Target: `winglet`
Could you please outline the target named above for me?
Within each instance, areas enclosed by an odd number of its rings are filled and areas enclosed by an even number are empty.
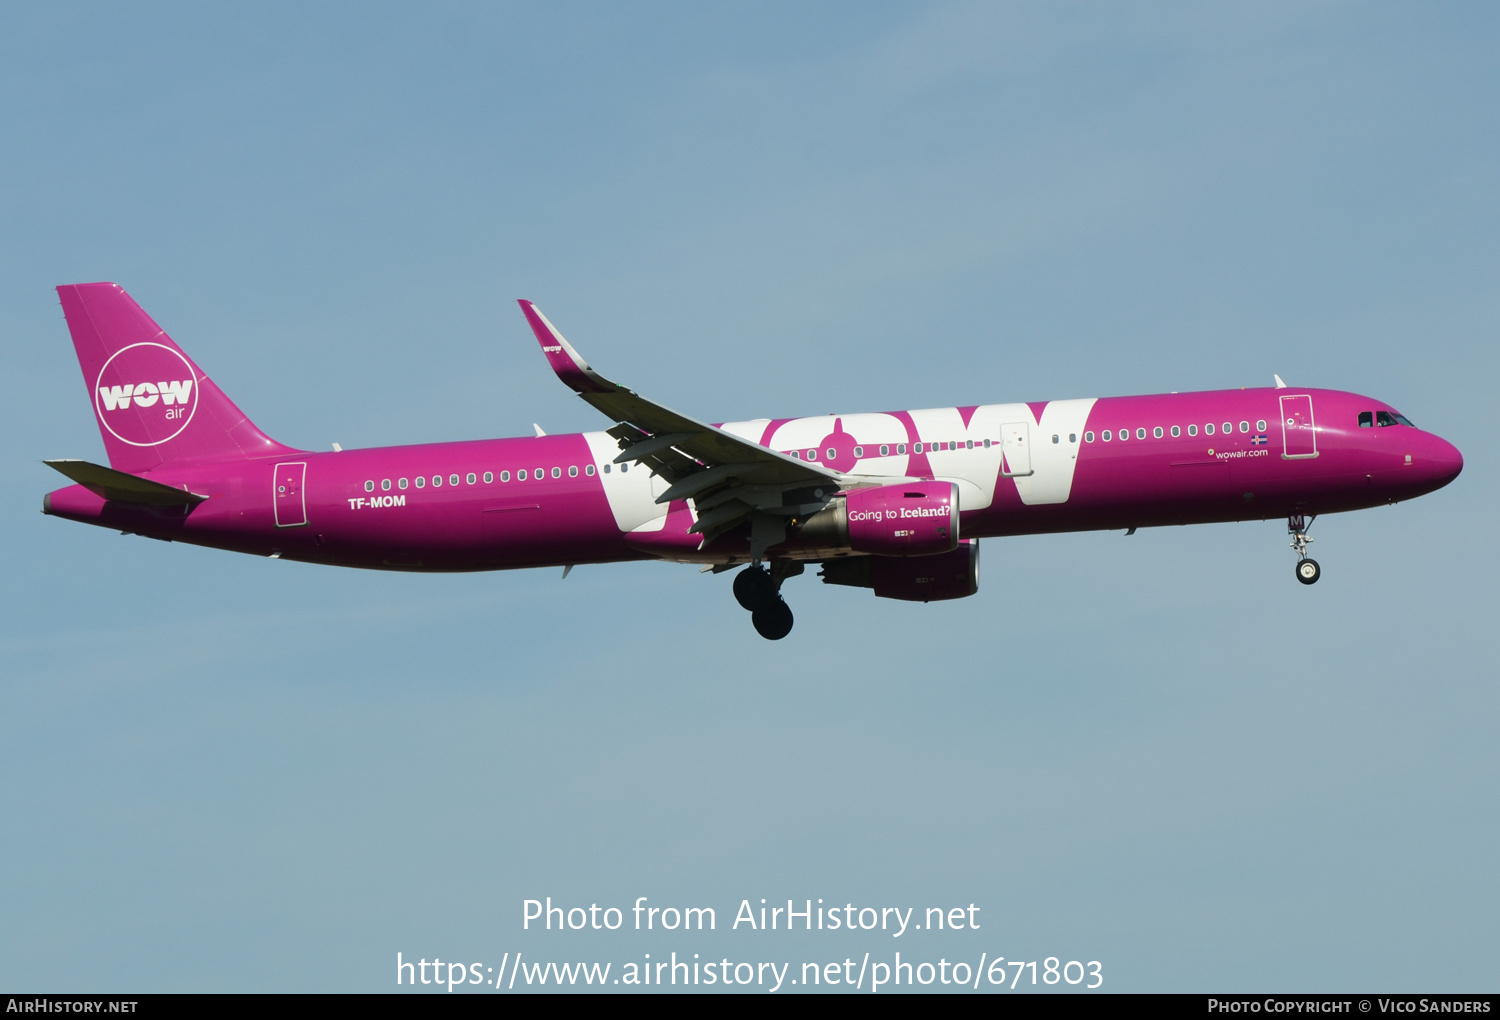
[[[550,365],[560,380],[578,393],[601,392],[613,392],[619,389],[593,371],[581,357],[532,302],[521,298],[518,302]]]

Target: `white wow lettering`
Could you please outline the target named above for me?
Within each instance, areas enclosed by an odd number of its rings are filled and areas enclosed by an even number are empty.
[[[164,406],[185,405],[190,401],[193,379],[177,381],[100,386],[98,390],[105,411],[124,410],[130,407],[133,399],[136,406],[143,408],[154,406],[160,400]]]

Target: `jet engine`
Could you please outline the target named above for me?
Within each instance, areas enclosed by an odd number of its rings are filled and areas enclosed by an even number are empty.
[[[861,556],[825,561],[820,575],[824,583],[873,588],[876,597],[925,602],[963,598],[977,593],[979,577],[979,545],[977,540],[964,540],[952,551],[935,555],[902,558],[877,556]]]
[[[851,490],[835,498],[830,504],[806,519],[799,528],[802,539],[826,547],[843,548],[880,557],[929,557],[955,550],[959,539],[959,504],[957,486],[949,482],[918,482],[906,484]]]

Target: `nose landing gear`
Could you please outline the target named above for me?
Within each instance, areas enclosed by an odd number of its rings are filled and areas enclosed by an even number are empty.
[[[769,640],[780,640],[789,634],[794,624],[793,613],[780,594],[781,584],[786,578],[804,572],[801,562],[773,562],[769,573],[757,564],[752,564],[735,576],[733,584],[735,598],[743,608],[751,612],[753,626],[760,635]]]
[[[1310,585],[1316,583],[1321,575],[1321,569],[1318,563],[1307,556],[1307,547],[1313,540],[1306,534],[1317,515],[1310,518],[1297,514],[1288,517],[1288,530],[1292,537],[1291,546],[1298,555],[1298,561],[1295,567],[1295,575],[1301,584]]]

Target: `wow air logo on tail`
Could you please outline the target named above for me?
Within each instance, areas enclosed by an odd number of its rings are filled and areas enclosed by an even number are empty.
[[[154,446],[168,441],[180,434],[192,419],[199,398],[194,369],[179,352],[157,343],[138,343],[117,351],[104,365],[94,386],[96,414],[105,428],[121,441],[134,446]]]

